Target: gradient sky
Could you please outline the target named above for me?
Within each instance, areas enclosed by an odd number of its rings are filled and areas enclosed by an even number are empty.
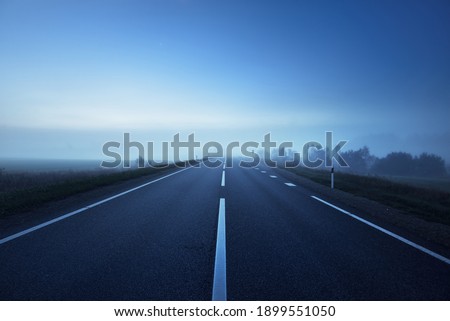
[[[424,151],[435,152],[450,160],[450,1],[197,1],[191,0],[125,1],[42,1],[0,0],[0,157],[101,158],[102,142],[120,139],[123,132],[130,132],[133,138],[142,142],[168,140],[178,132],[186,135],[194,131],[200,141],[262,140],[265,133],[271,132],[276,140],[293,140],[297,147],[310,139],[323,141],[326,129],[333,131],[336,139],[350,140],[348,147],[354,149],[367,144],[379,157],[394,149],[417,153]]]

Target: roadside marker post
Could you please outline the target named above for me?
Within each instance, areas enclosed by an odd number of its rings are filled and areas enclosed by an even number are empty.
[[[331,189],[334,189],[334,167],[331,167]]]

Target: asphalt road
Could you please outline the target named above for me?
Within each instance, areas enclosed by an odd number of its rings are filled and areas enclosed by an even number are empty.
[[[268,168],[190,168],[159,180],[45,226],[0,240],[0,300],[211,300],[215,292],[215,299],[240,300],[450,300],[450,264],[382,232],[311,197],[313,193],[286,180]]]

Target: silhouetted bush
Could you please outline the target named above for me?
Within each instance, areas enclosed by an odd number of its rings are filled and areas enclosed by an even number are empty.
[[[349,166],[346,170],[350,172],[357,173],[362,173],[366,174],[369,170],[373,164],[376,158],[372,155],[371,155],[368,147],[365,146],[355,151],[351,150],[341,153],[341,155],[346,162],[347,162]]]
[[[386,157],[376,160],[371,170],[375,174],[399,176],[411,176],[434,177],[438,177],[446,175],[445,161],[439,156],[433,154],[423,153],[418,157],[413,157],[411,154],[403,152],[394,152],[387,155]]]
[[[374,164],[371,171],[377,174],[388,175],[394,175],[407,176],[414,175],[414,166],[415,168],[414,160],[411,154],[403,152],[392,152],[385,157],[377,160]]]
[[[417,158],[415,158],[416,168],[417,176],[436,177],[442,176],[446,174],[445,162],[443,158],[433,154],[423,153]]]

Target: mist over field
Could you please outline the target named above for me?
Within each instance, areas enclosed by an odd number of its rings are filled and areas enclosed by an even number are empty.
[[[381,158],[392,152],[406,152],[417,158],[423,152],[436,154],[449,163],[450,75],[450,7],[446,1],[425,2],[295,1],[272,2],[210,1],[170,1],[1,1],[0,6],[0,149],[0,168],[10,168],[12,159],[27,159],[30,167],[37,167],[33,159],[105,160],[101,147],[108,141],[122,141],[124,132],[130,133],[132,139],[141,143],[154,142],[156,158],[161,157],[161,141],[171,142],[177,132],[184,141],[192,132],[199,142],[217,141],[225,145],[232,141],[262,141],[265,134],[270,133],[275,141],[292,141],[297,151],[309,140],[324,142],[326,131],[333,131],[335,140],[349,140],[343,150],[357,150],[367,145],[372,155]]]

